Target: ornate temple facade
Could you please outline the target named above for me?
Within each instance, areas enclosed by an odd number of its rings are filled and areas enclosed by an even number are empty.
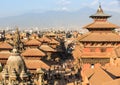
[[[116,32],[115,34],[114,30],[119,27],[118,26],[109,22],[110,21],[106,20],[112,16],[105,14],[101,7],[101,5],[99,5],[99,7],[96,13],[95,14],[90,16],[90,18],[92,18],[94,20],[93,23],[89,24],[84,27],[85,29],[89,30],[89,33],[88,33],[84,35],[83,36],[80,40],[80,43],[82,43],[83,47],[81,56],[80,56],[83,62],[84,63],[88,63],[92,64],[99,63],[103,65],[107,63],[109,63],[111,58],[115,58],[116,56],[114,54],[114,49],[118,46],[120,45],[120,37]]]
[[[43,72],[41,68],[38,69],[40,70],[36,70],[38,71],[34,73],[36,73],[36,78],[30,71],[30,70],[26,64],[25,60],[24,59],[21,55],[21,46],[19,33],[18,28],[15,33],[15,35],[13,41],[13,47],[14,47],[12,51],[12,52],[9,53],[7,61],[3,68],[2,72],[0,72],[0,85],[42,85],[42,81],[41,77],[43,74]],[[6,44],[5,45],[6,47]],[[8,51],[8,48],[7,49]]]

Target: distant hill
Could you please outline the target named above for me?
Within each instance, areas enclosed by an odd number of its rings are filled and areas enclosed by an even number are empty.
[[[60,26],[65,27],[81,27],[91,22],[93,20],[88,17],[96,12],[96,10],[89,8],[85,7],[87,8],[83,8],[78,11],[73,12],[65,11],[51,11],[40,13],[36,13],[32,12],[17,16],[13,16],[4,18],[0,18],[0,27],[3,26],[14,26],[16,25],[22,27],[29,27],[33,26],[46,27],[62,27]],[[104,12],[113,16],[110,20],[112,22],[116,24],[120,25],[120,20],[119,15],[120,15],[119,13],[111,12]]]

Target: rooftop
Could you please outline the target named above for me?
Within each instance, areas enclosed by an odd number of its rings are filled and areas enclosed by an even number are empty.
[[[34,45],[38,46],[41,45],[41,41],[40,43],[37,39],[32,39],[27,41],[26,40],[25,45],[30,46],[30,45]]]
[[[31,69],[35,69],[39,68],[48,69],[50,68],[49,65],[48,65],[42,61],[40,60],[25,60],[25,61],[27,68]]]
[[[40,50],[36,48],[29,48],[25,50],[21,55],[25,57],[31,56],[33,57],[37,56],[35,57],[44,56],[45,56],[45,53]]]
[[[94,21],[94,22],[83,27],[89,29],[90,28],[94,29],[98,28],[107,29],[115,28],[119,28],[120,27],[107,21]]]
[[[109,15],[104,13],[104,11],[102,9],[101,4],[99,4],[99,7],[96,13],[96,14],[90,16],[91,18],[98,17],[104,17],[108,18],[112,16]]]
[[[0,45],[0,49],[6,49],[10,50],[13,49],[12,45],[8,44],[10,43],[5,42],[1,42]]]
[[[118,34],[110,32],[106,33],[102,32],[97,33],[99,32],[93,32],[95,33],[90,33],[86,36],[85,36],[79,40],[82,42],[120,42],[120,36]]]
[[[44,44],[40,46],[40,49],[46,52],[53,52],[57,51],[48,45]]]

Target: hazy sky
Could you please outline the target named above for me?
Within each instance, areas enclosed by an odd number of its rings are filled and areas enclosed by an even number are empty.
[[[59,11],[57,10],[61,11],[59,10],[70,11],[74,11],[79,10],[79,9],[87,6],[92,8],[96,9],[97,6],[98,8],[99,1],[100,1],[105,11],[106,10],[120,12],[119,9],[120,11],[120,0],[0,0],[0,17],[14,16],[19,15],[30,12],[41,12],[54,10]]]

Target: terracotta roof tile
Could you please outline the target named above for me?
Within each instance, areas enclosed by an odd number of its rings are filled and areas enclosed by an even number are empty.
[[[115,50],[116,56],[120,58],[120,46],[118,47],[116,47]]]
[[[58,41],[52,38],[50,43],[53,44],[60,44]]]
[[[118,34],[110,32],[111,33],[91,33],[88,35],[80,39],[81,42],[120,42],[120,36]]]
[[[42,42],[48,42],[48,43],[52,40],[46,37],[42,37],[42,38],[37,39]]]
[[[38,34],[34,33],[30,35],[33,37],[38,37]]]
[[[108,70],[107,71],[114,75],[118,77],[120,77],[120,67],[114,66],[110,66],[104,69]]]
[[[41,45],[41,41],[40,43],[37,39],[30,39],[32,40],[27,40],[29,41],[25,42],[25,45],[31,46],[29,45],[34,45],[38,46]]]
[[[87,77],[88,78],[94,74],[94,69],[88,68],[90,69],[85,70],[84,72]]]
[[[50,68],[49,65],[48,65],[42,61],[40,60],[25,60],[25,61],[27,68],[31,69],[35,69],[39,68],[48,69]]]
[[[36,48],[28,48],[30,49],[26,49],[21,55],[25,57],[31,56],[35,57],[36,56],[45,56],[45,53],[40,50]]]
[[[90,79],[89,80],[91,85],[101,85],[106,82],[114,80],[105,72],[105,71],[100,68],[94,68],[94,73]]]
[[[120,78],[118,79],[117,79],[107,82],[106,82],[101,85],[120,85]]]
[[[111,23],[106,21],[102,22],[104,21],[100,22],[102,21],[96,21],[90,24],[85,26],[84,28],[89,28],[87,29],[91,28],[95,29],[93,28],[109,28],[107,29],[111,28],[109,29],[114,28],[120,28],[114,24]]]
[[[111,57],[109,53],[107,52],[84,52],[81,57],[84,58],[110,58]]]
[[[73,51],[72,50],[72,54],[75,60],[76,59],[77,59],[81,57],[82,53],[81,49],[79,45],[76,45]]]
[[[4,53],[0,52],[0,59],[4,59],[2,58],[7,59],[8,59],[8,57],[12,54],[8,53]]]
[[[40,49],[46,52],[53,52],[57,51],[48,45],[44,44],[40,46]]]
[[[6,63],[8,59],[11,54],[10,52],[0,52],[0,63],[5,64],[6,64]]]
[[[8,43],[6,42],[1,42],[0,45],[0,49],[6,49],[10,50],[14,48]]]

